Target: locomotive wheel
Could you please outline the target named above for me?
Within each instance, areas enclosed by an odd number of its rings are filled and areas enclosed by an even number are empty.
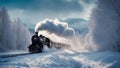
[[[43,46],[35,45],[31,45],[27,48],[29,48],[29,52],[34,53],[38,53],[43,51]]]

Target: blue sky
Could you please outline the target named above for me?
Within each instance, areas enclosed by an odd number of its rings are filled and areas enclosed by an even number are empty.
[[[34,23],[39,22],[39,21],[47,18],[52,19],[58,18],[59,19],[74,18],[80,18],[89,19],[89,15],[91,11],[91,8],[95,6],[95,4],[94,6],[96,0],[0,0],[0,9],[1,7],[5,7],[7,8],[10,15],[11,19],[14,19],[18,17],[21,19],[22,19],[23,22],[28,23]]]

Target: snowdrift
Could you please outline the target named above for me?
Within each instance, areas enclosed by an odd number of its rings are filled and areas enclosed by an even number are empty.
[[[59,50],[61,51],[55,50],[46,50],[45,53],[32,54],[28,55],[14,57],[6,58],[0,58],[0,68],[19,68],[17,67],[22,68],[119,68],[120,66],[120,57],[119,53],[115,52],[108,51],[98,52],[83,52],[68,50]]]

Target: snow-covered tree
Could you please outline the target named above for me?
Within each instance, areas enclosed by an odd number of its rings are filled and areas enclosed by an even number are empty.
[[[115,42],[118,44],[115,45],[118,52],[119,51],[120,53],[120,2],[119,4],[120,1],[119,0],[113,1],[115,0],[110,0],[110,1],[112,5],[113,10],[117,13],[115,13],[117,21],[115,22],[119,25],[118,26],[116,31],[118,36],[118,40]]]
[[[120,12],[120,0],[97,0],[97,5],[95,9],[93,11],[91,15],[91,18],[89,24],[89,29],[90,29],[89,33],[87,37],[88,40],[89,38],[89,45],[92,45],[89,47],[96,47],[98,51],[99,50],[116,50],[117,47],[117,51],[120,46],[120,14],[119,16]],[[94,46],[95,45],[97,46]]]
[[[28,45],[30,44],[30,39],[31,35],[29,31],[22,23],[20,19],[14,20],[16,21],[11,21],[7,12],[6,8],[2,8],[0,12],[0,51],[15,50],[19,50],[17,49],[22,50],[26,50]]]

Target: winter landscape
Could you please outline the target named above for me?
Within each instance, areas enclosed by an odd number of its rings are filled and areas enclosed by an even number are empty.
[[[0,68],[120,68],[120,1],[118,0],[0,0]],[[32,41],[33,36],[36,36],[35,33],[37,34],[38,33],[37,37],[39,38],[39,42],[37,42],[39,44],[38,48],[38,52],[36,52],[37,50],[33,47],[31,51],[30,45],[35,45],[37,48],[36,42]]]

